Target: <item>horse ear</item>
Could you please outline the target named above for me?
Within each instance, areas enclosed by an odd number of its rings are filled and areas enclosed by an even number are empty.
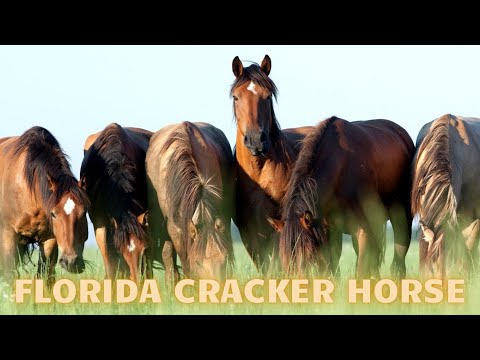
[[[308,209],[302,216],[300,219],[301,224],[304,228],[309,229],[311,229],[313,225],[314,219],[313,215]]]
[[[241,61],[237,55],[233,60],[232,65],[232,69],[234,74],[237,78],[241,76],[243,72],[243,65]]]
[[[148,211],[147,211],[137,216],[137,218],[138,222],[143,226],[148,226]]]
[[[51,192],[55,192],[56,188],[56,184],[54,182],[51,178],[50,175],[47,175],[48,187]]]
[[[190,221],[188,226],[189,236],[193,239],[191,240],[195,240],[197,236],[197,229],[193,222],[191,221]]]
[[[266,74],[269,75],[271,70],[271,60],[269,56],[267,55],[266,54],[261,64],[261,67]]]
[[[83,189],[86,190],[86,181],[85,177],[82,177],[78,182],[78,186]]]
[[[273,228],[276,232],[281,232],[283,229],[284,225],[284,221],[267,217],[267,220],[268,222]]]

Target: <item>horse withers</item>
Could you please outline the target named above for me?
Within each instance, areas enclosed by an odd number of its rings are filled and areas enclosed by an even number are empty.
[[[28,244],[38,243],[40,250],[38,271],[40,276],[46,275],[50,285],[54,279],[54,268],[60,251],[59,265],[70,272],[79,273],[84,271],[85,265],[83,258],[84,243],[88,236],[86,213],[89,203],[87,196],[79,186],[74,176],[64,153],[55,137],[47,130],[41,127],[33,127],[20,136],[4,138],[0,139],[0,231],[1,235],[0,262],[4,278],[10,282],[17,274],[17,263],[26,253]]]
[[[410,210],[410,196],[411,182],[410,169],[414,153],[414,145],[409,135],[402,127],[388,120],[348,121],[333,116],[322,122],[305,138],[293,171],[282,206],[282,220],[269,220],[280,233],[280,258],[283,269],[289,273],[303,275],[312,269],[336,274],[342,249],[342,233],[351,234],[357,258],[356,277],[379,277],[379,267],[384,258],[386,222],[389,218],[393,226],[395,244],[393,261],[391,267],[392,276],[397,279],[406,276],[405,257],[410,244],[412,216]]]
[[[152,240],[162,248],[162,258],[166,272],[166,281],[169,286],[179,278],[176,257],[178,253],[184,275],[191,278],[222,279],[226,276],[227,263],[233,262],[233,253],[231,233],[232,181],[231,169],[233,160],[230,145],[222,131],[210,124],[185,122],[163,127],[152,136],[146,159],[150,218],[149,222]]]
[[[417,149],[413,167],[412,212],[419,215],[420,272],[423,277],[432,276],[442,278],[448,275],[470,275],[477,256],[480,225],[480,169],[478,165],[480,160],[480,119],[447,114],[424,125],[417,136]]]
[[[113,122],[103,130],[88,137],[85,143],[83,160],[80,174],[82,187],[86,190],[91,202],[89,213],[90,218],[94,226],[96,239],[104,260],[106,278],[112,278],[128,274],[132,280],[138,281],[141,276],[152,277],[151,264],[148,252],[149,244],[146,227],[148,215],[145,164],[145,158],[152,132],[137,128],[123,127]]]
[[[236,207],[234,214],[234,221],[240,231],[242,240],[257,269],[264,273],[275,270],[276,259],[278,255],[278,244],[274,240],[274,232],[267,222],[266,218],[276,218],[280,216],[280,204],[283,199],[288,181],[303,138],[312,130],[311,126],[281,130],[274,112],[273,101],[277,94],[277,88],[269,76],[271,69],[271,58],[266,54],[260,66],[256,63],[244,68],[238,56],[233,59],[232,68],[235,78],[230,94],[234,100],[233,105],[234,113],[237,123],[237,129],[234,162],[235,196]]]

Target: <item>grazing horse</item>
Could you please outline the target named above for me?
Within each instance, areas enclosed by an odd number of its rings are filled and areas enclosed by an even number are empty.
[[[379,267],[384,257],[386,222],[390,218],[394,233],[395,251],[391,269],[394,278],[405,277],[405,257],[410,243],[412,217],[410,211],[411,165],[414,154],[414,145],[409,135],[402,127],[388,120],[348,121],[333,116],[322,122],[305,138],[293,171],[282,206],[282,221],[270,221],[280,232],[280,258],[283,269],[290,273],[302,275],[312,268],[336,274],[342,247],[342,233],[351,234],[357,256],[357,277],[379,277]]]
[[[239,58],[235,57],[232,64],[233,72],[236,78],[231,88],[231,95],[234,100],[234,113],[237,123],[237,131],[235,151],[234,170],[236,206],[234,217],[234,221],[240,231],[242,240],[250,256],[259,270],[264,273],[273,268],[269,265],[275,265],[270,260],[275,257],[274,231],[267,222],[267,218],[278,218],[280,214],[280,204],[284,196],[286,186],[303,139],[314,127],[304,127],[281,130],[275,115],[273,105],[273,99],[277,94],[277,89],[273,81],[269,77],[271,66],[271,59],[266,55],[260,66],[253,64],[244,68]]]
[[[480,167],[480,119],[456,116],[447,114],[423,126],[417,138],[417,150],[413,167],[413,181],[411,199],[413,215],[418,213],[421,230],[419,239],[420,247],[420,269],[423,276],[431,275],[444,278],[447,272],[468,274],[479,242],[480,208]]]
[[[231,170],[233,161],[231,148],[223,132],[210,124],[183,122],[162,128],[152,136],[146,160],[150,218],[151,239],[162,247],[162,259],[165,266],[167,287],[178,280],[179,276],[176,261],[177,253],[180,257],[183,273],[188,277],[221,279],[225,277],[227,261],[233,261],[233,252],[231,234],[231,208],[233,204]]]
[[[88,235],[86,212],[89,203],[86,193],[79,187],[64,153],[55,137],[47,130],[41,127],[32,127],[19,137],[9,137],[0,139],[0,230],[1,236],[0,263],[4,278],[10,282],[17,274],[16,268],[18,259],[22,259],[28,244],[38,243],[40,250],[38,272],[40,276],[47,275],[48,284],[52,284],[54,280],[54,269],[58,256],[58,248],[61,253],[59,264],[69,272],[80,273],[84,271],[85,265],[82,254]]]
[[[85,142],[84,155],[80,174],[82,187],[86,190],[92,204],[88,214],[94,226],[96,239],[104,260],[106,278],[115,278],[118,272],[121,276],[126,273],[125,262],[128,267],[128,271],[132,280],[139,281],[139,272],[148,277],[152,277],[149,258],[147,252],[149,245],[146,228],[147,222],[147,191],[145,167],[145,158],[150,138],[153,133],[143,129],[133,128],[124,128],[114,122],[100,132],[89,136]]]

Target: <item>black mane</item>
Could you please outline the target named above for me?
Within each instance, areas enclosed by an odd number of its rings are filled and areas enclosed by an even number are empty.
[[[129,245],[129,234],[134,234],[141,242],[146,242],[146,234],[136,217],[146,211],[146,185],[144,161],[140,164],[136,164],[127,155],[128,149],[135,148],[135,144],[128,144],[132,141],[121,126],[115,123],[107,126],[85,154],[81,169],[80,175],[86,186],[87,192],[93,204],[99,203],[103,205],[103,212],[109,218],[114,219],[117,225],[116,229],[109,229],[113,234],[115,245],[118,249]]]

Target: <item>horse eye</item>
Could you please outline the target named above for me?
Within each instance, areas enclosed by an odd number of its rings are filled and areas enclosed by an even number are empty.
[[[54,212],[52,210],[51,214],[52,218],[56,218],[56,216]]]
[[[235,96],[233,96],[234,101],[238,101],[238,98]]]

